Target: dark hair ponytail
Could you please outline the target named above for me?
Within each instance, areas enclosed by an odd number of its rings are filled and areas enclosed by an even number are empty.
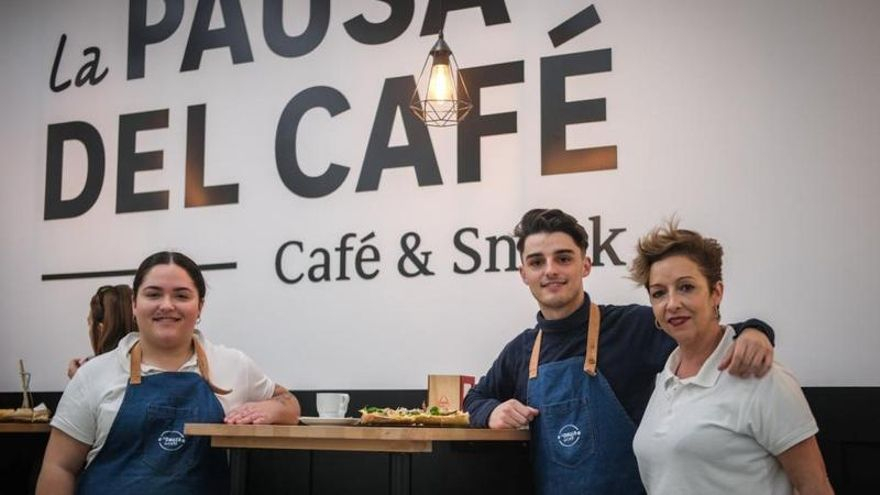
[[[132,290],[125,284],[113,286],[106,285],[99,288],[90,300],[90,308],[91,324],[89,330],[90,339],[92,348],[96,355],[115,349],[121,339],[130,332],[138,330],[132,314]]]

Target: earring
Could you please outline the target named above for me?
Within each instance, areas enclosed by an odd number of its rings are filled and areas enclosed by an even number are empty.
[[[659,330],[663,330],[663,329],[660,324],[658,320],[657,321],[656,317],[654,323],[656,328]]]
[[[719,305],[716,305],[714,309],[715,309],[715,316],[716,320],[720,321],[721,319],[720,309]]]

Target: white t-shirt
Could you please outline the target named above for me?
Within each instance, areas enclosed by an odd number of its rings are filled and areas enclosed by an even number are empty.
[[[91,463],[103,446],[123,399],[130,374],[129,350],[140,337],[139,333],[130,333],[121,340],[116,349],[93,358],[80,368],[66,387],[51,423],[52,427],[57,428],[75,439],[92,447],[87,456],[87,465]],[[275,383],[259,370],[253,361],[240,351],[211,343],[197,330],[196,335],[205,351],[213,384],[222,389],[232,391],[226,395],[216,395],[225,413],[246,402],[266,400],[273,396]],[[199,373],[195,355],[178,370]],[[152,366],[142,363],[142,376],[163,372]]]
[[[680,361],[678,348],[671,354],[663,371],[658,374],[655,388],[633,442],[642,481],[650,495],[714,494],[775,495],[792,493],[791,484],[776,457],[798,443],[814,435],[818,429],[799,384],[790,372],[775,362],[766,377],[742,379],[716,369],[733,343],[734,331],[728,326],[720,343],[695,376],[680,380],[674,373]]]

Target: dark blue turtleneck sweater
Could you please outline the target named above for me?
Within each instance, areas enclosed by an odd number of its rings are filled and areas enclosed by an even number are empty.
[[[637,305],[618,306],[599,305],[601,316],[598,353],[598,370],[606,378],[618,399],[635,424],[639,424],[653,389],[656,375],[663,367],[676,342],[664,332],[655,328],[653,312],[650,307]],[[546,320],[539,311],[535,328],[525,330],[506,345],[487,373],[466,396],[464,406],[470,417],[471,426],[487,428],[489,416],[497,405],[512,398],[527,405],[528,364],[538,329],[544,329],[539,363],[543,364],[585,355],[590,299],[586,294],[584,304],[568,317],[558,320]],[[738,334],[745,327],[757,328],[767,333],[773,342],[773,330],[761,321],[753,319],[733,325]]]

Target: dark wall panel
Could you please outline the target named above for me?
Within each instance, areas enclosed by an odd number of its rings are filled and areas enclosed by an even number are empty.
[[[233,466],[241,466],[242,478],[233,479],[233,483],[242,483],[246,493],[256,495],[382,494],[389,491],[392,454],[372,453],[310,452],[274,450],[244,450],[232,452]],[[875,493],[880,484],[880,393],[880,387],[808,387],[803,389],[820,426],[819,441],[832,483],[838,495],[856,495]],[[459,443],[435,443],[433,453],[412,454],[409,471],[413,495],[504,493],[510,495],[527,494],[533,492],[527,443],[491,442],[463,442]],[[2,434],[0,438],[0,495],[32,493],[47,438],[46,434]],[[359,408],[368,405],[417,407],[425,400],[425,390],[381,390],[377,391],[351,391],[349,415],[354,416]],[[302,404],[304,415],[315,416],[315,391],[295,392]],[[0,407],[16,407],[22,402],[19,393],[0,393]],[[58,392],[34,393],[37,402],[45,402],[54,410],[60,397]]]

